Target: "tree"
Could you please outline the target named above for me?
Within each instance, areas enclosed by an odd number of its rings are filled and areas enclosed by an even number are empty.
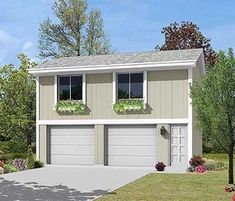
[[[111,52],[111,47],[110,42],[107,36],[104,31],[103,19],[99,10],[93,10],[88,13],[87,12],[88,5],[86,0],[55,0],[54,4],[52,8],[53,11],[58,20],[58,23],[53,23],[49,18],[40,25],[39,34],[39,58],[55,58],[63,56],[69,56],[92,55],[106,54]]]
[[[201,130],[203,134],[203,140],[207,140],[213,145],[221,147],[228,155],[229,159],[229,184],[234,184],[233,173],[233,152],[235,140],[235,73],[235,60],[233,54],[232,49],[229,49],[227,56],[222,50],[218,55],[218,59],[214,66],[207,73],[202,79],[199,83],[193,83],[191,90],[192,103],[194,107],[196,112],[197,124]]]
[[[33,139],[35,139],[35,132],[36,110],[36,103],[35,80],[27,71],[28,69],[36,66],[35,62],[30,62],[28,58],[25,55],[21,54],[18,57],[20,61],[20,66],[17,70],[13,65],[6,65],[0,69],[0,120],[0,135],[6,140],[14,139],[19,140],[27,140],[27,143],[30,145]]]
[[[211,67],[215,64],[216,58],[216,53],[212,48],[210,42],[211,40],[207,38],[199,31],[199,27],[195,24],[191,22],[183,22],[179,24],[175,22],[173,23],[172,23],[168,26],[163,28],[161,32],[161,33],[165,35],[165,41],[163,45],[162,46],[158,46],[157,45],[156,50],[169,50],[188,49],[199,48],[203,48],[204,52],[204,54],[207,66]]]

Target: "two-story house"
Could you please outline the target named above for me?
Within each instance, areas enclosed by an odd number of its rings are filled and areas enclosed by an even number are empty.
[[[205,72],[203,49],[190,49],[188,50],[180,50],[106,55],[71,57],[60,58],[47,62],[29,70],[36,78],[37,113],[36,140],[37,149],[36,153],[38,158],[47,164],[86,165],[127,166],[154,166],[157,161],[162,161],[168,166],[187,166],[189,160],[193,155],[202,153],[202,139],[196,129],[190,95],[190,86],[193,81],[198,81]]]

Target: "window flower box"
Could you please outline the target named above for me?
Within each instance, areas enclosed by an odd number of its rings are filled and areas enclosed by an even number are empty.
[[[56,111],[60,113],[67,113],[80,114],[85,112],[86,106],[80,101],[58,101],[56,107]]]
[[[130,111],[130,112],[133,111],[143,111],[145,109],[145,105],[143,100],[137,99],[120,99],[122,100],[117,100],[117,101],[114,105],[113,103],[112,109],[116,112],[120,113],[124,113]]]

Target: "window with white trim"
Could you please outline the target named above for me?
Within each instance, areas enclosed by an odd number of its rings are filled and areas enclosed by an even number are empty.
[[[117,99],[143,99],[143,82],[144,78],[143,77],[143,73],[125,73],[123,74],[118,74],[117,77]]]
[[[58,76],[58,100],[82,100],[83,98],[83,79],[82,75],[73,75],[71,76]]]

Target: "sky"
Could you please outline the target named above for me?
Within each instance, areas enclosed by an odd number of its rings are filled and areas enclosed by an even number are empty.
[[[204,1],[200,0],[88,0],[89,9],[100,9],[103,17],[105,30],[111,40],[112,48],[118,52],[130,52],[153,51],[156,45],[161,45],[164,40],[164,36],[161,32],[162,28],[173,22],[190,21],[194,22],[199,26],[200,30],[206,37],[211,39],[212,46],[216,51],[221,50],[225,51],[230,47],[235,48],[235,11],[234,13],[235,4],[235,0],[208,0]],[[54,0],[0,0],[0,66],[11,63],[18,66],[17,54],[24,53],[28,55],[30,59],[39,63],[42,61],[37,57],[38,51],[38,39],[40,23],[49,18],[55,18],[51,9]]]

